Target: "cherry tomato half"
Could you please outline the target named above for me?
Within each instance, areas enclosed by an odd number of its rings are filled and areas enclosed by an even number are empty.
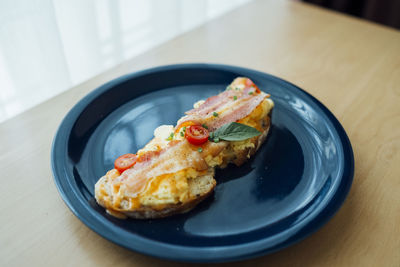
[[[197,146],[203,144],[208,141],[209,134],[208,130],[203,127],[199,125],[194,125],[186,127],[185,136],[189,143],[190,143]]]
[[[137,160],[137,156],[135,154],[127,153],[129,154],[125,154],[117,158],[114,163],[114,167],[121,173],[126,170],[130,168],[135,165]]]
[[[245,82],[245,85],[248,87],[253,87],[255,88],[257,93],[260,93],[261,92],[259,88],[255,85],[253,81],[247,78]]]
[[[186,127],[194,125],[198,125],[200,124],[194,121],[186,121],[176,126],[176,128],[175,133],[179,133],[182,128],[185,127]]]
[[[255,86],[255,85],[252,80],[251,80],[247,78],[245,81],[245,85],[249,87],[251,87]]]

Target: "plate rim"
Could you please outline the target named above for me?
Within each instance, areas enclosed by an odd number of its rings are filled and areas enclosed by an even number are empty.
[[[333,113],[316,98],[306,91],[290,82],[267,73],[252,69],[222,64],[196,63],[184,63],[159,66],[129,73],[111,80],[94,89],[77,102],[68,112],[60,123],[52,142],[50,159],[54,182],[64,202],[77,218],[93,231],[109,241],[133,251],[163,259],[186,262],[229,262],[248,259],[275,252],[287,247],[304,239],[321,228],[327,221],[333,217],[342,205],[350,190],[354,177],[354,155],[350,141],[343,127]],[[250,72],[267,77],[280,85],[289,86],[301,92],[319,107],[330,120],[341,142],[344,160],[343,172],[338,186],[329,199],[325,199],[325,205],[321,208],[315,210],[305,217],[302,223],[297,224],[298,231],[288,239],[274,246],[260,249],[254,249],[256,243],[263,243],[264,239],[233,246],[218,246],[220,253],[216,256],[212,252],[209,257],[204,257],[204,252],[215,251],[217,247],[189,247],[162,242],[142,237],[131,233],[135,237],[133,241],[144,242],[147,246],[132,246],[132,242],[128,244],[123,240],[117,239],[109,233],[114,233],[114,229],[107,229],[104,218],[89,206],[84,204],[75,191],[67,192],[65,186],[72,186],[69,180],[62,181],[63,175],[58,174],[59,169],[66,170],[58,163],[57,156],[60,152],[56,150],[61,146],[66,148],[68,138],[63,138],[64,136],[68,137],[75,121],[87,105],[97,97],[117,85],[129,80],[145,75],[165,71],[178,70],[180,69],[203,69],[234,72]],[[83,205],[78,210],[74,203]],[[173,254],[178,248],[182,252],[178,254]],[[76,199],[70,199],[69,194],[73,194]],[[82,208],[89,212],[82,215]],[[242,253],[238,254],[231,253],[238,250]],[[201,256],[195,255],[202,251]],[[158,246],[154,251],[154,245]],[[289,228],[285,231],[294,229]]]

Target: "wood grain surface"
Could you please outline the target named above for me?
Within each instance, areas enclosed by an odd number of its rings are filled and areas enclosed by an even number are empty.
[[[222,264],[228,266],[400,266],[400,32],[381,26],[298,2],[269,0],[265,1],[260,0],[251,3],[174,39],[115,68],[73,88],[18,116],[0,124],[1,213],[0,218],[0,266],[187,266],[187,264],[164,261],[126,250],[104,239],[89,229],[74,216],[61,199],[54,184],[50,167],[50,150],[53,137],[62,119],[75,103],[94,88],[111,79],[137,70],[160,65],[187,62],[203,62],[231,64],[255,69],[281,77],[303,88],[324,103],[338,118],[347,132],[353,146],[355,158],[355,173],[354,182],[348,197],[341,209],[328,223],[307,239],[277,253],[242,262]]]

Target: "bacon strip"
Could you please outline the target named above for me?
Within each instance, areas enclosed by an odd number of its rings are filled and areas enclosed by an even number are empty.
[[[191,113],[183,117],[178,121],[177,128],[183,123],[187,121],[193,121],[199,124],[206,124],[210,131],[214,131],[223,125],[230,122],[234,122],[239,120],[245,117],[251,113],[267,96],[264,92],[258,93],[248,94],[256,90],[254,87],[247,87],[242,90],[236,92],[237,97],[235,101],[233,98],[225,98],[225,101],[222,101],[218,104],[213,104],[212,110],[219,115],[215,117],[212,112],[206,115],[202,115],[206,109],[203,107],[200,111],[201,105],[198,109],[191,110]],[[226,95],[223,93],[217,96],[219,97],[221,95]],[[196,111],[199,109],[199,112]]]
[[[187,111],[185,114],[190,115],[205,116],[211,114],[211,113],[220,109],[224,106],[232,101],[235,101],[233,97],[236,96],[236,100],[244,99],[250,97],[251,95],[247,94],[251,91],[255,91],[255,87],[247,86],[242,90],[238,90],[230,89],[232,90],[227,90],[217,95],[210,97],[202,104],[198,108]]]
[[[202,104],[197,108],[195,109],[190,110],[184,113],[189,115],[196,114],[200,116],[203,116],[208,114],[212,112],[218,108],[218,107],[227,102],[228,102],[230,97],[233,97],[234,93],[232,90],[227,90],[217,95],[210,97]]]
[[[185,140],[178,142],[173,145],[166,148],[160,154],[153,157],[148,161],[137,163],[134,167],[123,172],[121,176],[116,179],[116,183],[122,182],[127,186],[127,191],[131,197],[136,197],[139,193],[143,191],[147,183],[151,178],[170,173],[175,173],[181,170],[192,167],[200,171],[207,169],[208,167],[206,163],[197,150],[193,150],[190,144]]]
[[[220,114],[217,119],[209,121],[207,125],[210,131],[214,131],[222,126],[226,123],[235,122],[247,116],[266,98],[266,94],[262,93],[252,97],[244,99],[241,103],[236,105],[228,110]]]

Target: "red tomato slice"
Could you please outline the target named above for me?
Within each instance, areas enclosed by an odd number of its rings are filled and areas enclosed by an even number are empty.
[[[193,125],[188,127],[187,127],[185,132],[185,136],[189,143],[199,146],[199,145],[203,144],[208,141],[209,134],[208,130],[203,127],[199,125]]]
[[[126,170],[130,168],[136,164],[137,157],[135,154],[127,153],[129,154],[125,154],[117,158],[114,163],[114,167],[121,173]]]

